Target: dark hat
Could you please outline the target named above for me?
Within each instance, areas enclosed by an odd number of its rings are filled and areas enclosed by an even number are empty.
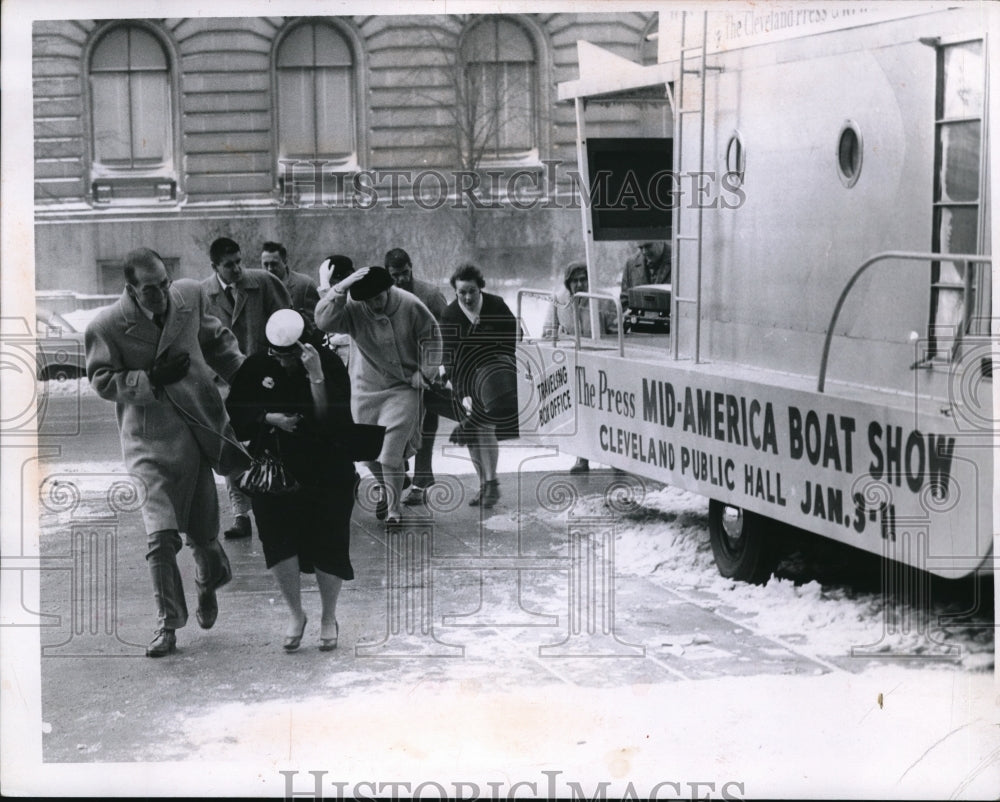
[[[564,277],[564,286],[569,290],[569,284],[574,275],[578,272],[583,272],[586,276],[588,273],[587,263],[580,261],[575,261],[568,264],[565,270]]]
[[[361,301],[370,299],[392,286],[394,282],[391,275],[385,268],[378,266],[371,266],[365,276],[350,287],[350,295],[352,299]]]

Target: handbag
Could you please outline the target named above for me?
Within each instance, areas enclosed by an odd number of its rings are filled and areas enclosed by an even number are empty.
[[[480,401],[487,416],[494,419],[505,419],[517,415],[518,408],[517,395],[517,379],[514,366],[503,360],[479,367],[476,372],[476,384]]]
[[[472,420],[467,417],[459,421],[458,425],[454,428],[449,437],[449,442],[455,445],[467,446],[478,441],[478,431]]]
[[[281,459],[279,441],[273,426],[259,442],[251,455],[251,466],[236,478],[236,485],[241,491],[250,496],[283,495],[297,492],[300,488],[299,483],[284,466]]]
[[[385,426],[370,424],[353,423],[345,427],[332,438],[332,442],[336,447],[345,449],[351,460],[355,462],[376,460],[381,452],[385,436]]]
[[[453,391],[441,383],[433,382],[423,390],[422,399],[424,410],[458,422],[463,417],[456,409]]]

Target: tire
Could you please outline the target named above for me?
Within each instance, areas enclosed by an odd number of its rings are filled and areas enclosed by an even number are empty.
[[[724,577],[755,584],[766,584],[775,567],[774,550],[765,529],[770,519],[714,499],[709,504],[709,528],[711,545],[718,570]]]
[[[48,381],[63,381],[80,378],[80,371],[75,367],[70,365],[56,364],[52,364],[45,367],[41,373],[41,379]]]

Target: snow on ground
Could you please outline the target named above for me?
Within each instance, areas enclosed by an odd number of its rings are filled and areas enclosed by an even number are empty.
[[[61,316],[73,326],[76,331],[83,332],[91,320],[105,307],[98,307],[87,309],[77,309],[66,313]]]
[[[862,675],[832,674],[815,677],[745,677],[617,688],[582,688],[566,685],[497,693],[485,683],[460,677],[465,665],[455,665],[446,682],[423,681],[416,674],[399,683],[380,685],[378,693],[341,697],[327,692],[293,702],[278,700],[256,705],[226,704],[186,722],[186,735],[198,748],[200,757],[223,771],[215,778],[230,793],[254,789],[244,778],[227,776],[228,761],[251,761],[262,783],[282,769],[296,771],[295,790],[312,789],[311,771],[326,771],[325,792],[331,796],[338,781],[345,795],[375,793],[365,783],[408,782],[410,792],[421,782],[438,782],[454,797],[458,782],[476,784],[482,798],[494,798],[487,783],[501,783],[505,793],[516,781],[526,783],[516,795],[522,798],[571,797],[574,783],[591,799],[603,787],[607,798],[904,798],[994,798],[1000,784],[999,743],[988,675],[914,671],[888,667]],[[422,798],[443,798],[431,785]],[[220,737],[218,721],[226,721],[227,737]],[[692,794],[691,783],[707,783]]]
[[[461,795],[498,798],[520,781],[518,795],[526,797],[624,798],[994,798],[1000,785],[1000,717],[992,666],[992,630],[984,638],[971,631],[934,635],[961,646],[967,656],[961,665],[882,661],[845,671],[833,666],[812,676],[738,676],[704,680],[622,686],[609,677],[607,687],[581,687],[572,683],[499,692],[470,661],[454,661],[443,678],[428,678],[418,667],[397,669],[378,683],[378,693],[339,695],[362,679],[350,660],[330,676],[327,689],[305,699],[256,705],[228,704],[185,722],[185,732],[207,761],[252,760],[262,775],[293,770],[294,789],[312,787],[310,771],[325,771],[326,793],[369,794],[392,792],[408,795],[422,783],[424,796]],[[723,579],[715,570],[707,537],[706,500],[685,491],[667,488],[649,491],[638,508],[623,516],[615,543],[616,573],[641,575],[768,635],[798,643],[804,652],[843,656],[846,644],[872,643],[885,607],[880,594],[833,585],[776,578],[761,588]],[[483,522],[492,531],[511,531],[533,516],[559,518],[607,514],[604,494],[582,497],[569,512],[553,513],[535,509],[499,512]],[[920,647],[913,634],[886,635],[886,646],[895,650]]]
[[[84,376],[79,378],[42,381],[36,381],[36,392],[38,398],[63,398],[90,395],[97,395],[88,379]]]
[[[994,798],[1000,785],[1000,718],[994,676],[984,669],[992,664],[992,631],[988,639],[966,633],[940,636],[961,645],[969,655],[964,662],[916,667],[904,661],[884,661],[858,671],[820,670],[813,676],[749,676],[600,687],[559,684],[499,691],[489,677],[495,667],[459,660],[431,677],[416,663],[373,678],[345,654],[314,694],[261,702],[206,705],[203,713],[177,721],[206,771],[176,775],[168,764],[144,764],[136,788],[155,787],[159,777],[175,790],[203,794],[285,794],[282,770],[292,772],[294,790],[312,789],[313,772],[323,772],[325,796],[397,796],[495,798],[513,789],[519,797],[634,798],[762,798]],[[871,642],[884,606],[879,593],[783,577],[760,588],[722,579],[713,566],[706,530],[706,501],[693,494],[670,487],[647,491],[640,506],[621,513],[616,544],[616,574],[634,574],[662,584],[764,634],[795,642],[812,654],[843,654],[845,644]],[[582,497],[567,513],[531,509],[499,512],[484,522],[493,531],[510,531],[526,516],[608,515],[604,494]],[[93,462],[51,467],[77,482],[84,496],[107,493],[109,474],[124,473],[118,464]],[[913,645],[912,636],[900,634],[886,641],[895,649]],[[120,789],[133,768],[122,765],[115,784]],[[570,462],[566,456],[552,458],[564,470]],[[452,456],[449,467],[467,464]]]
[[[632,509],[611,497],[615,510],[609,510],[606,494],[585,496],[566,512],[554,512],[541,508],[500,512],[484,520],[487,530],[515,533],[531,515],[563,522],[570,516],[610,515],[616,528],[614,573],[641,576],[765,636],[777,638],[808,655],[822,658],[849,657],[852,648],[891,659],[895,656],[951,655],[945,665],[959,661],[964,669],[990,671],[994,663],[994,632],[989,599],[986,610],[967,625],[942,624],[942,616],[961,612],[961,607],[948,593],[931,595],[926,608],[894,601],[876,588],[857,587],[848,578],[837,581],[816,580],[822,566],[808,563],[799,567],[799,577],[775,576],[763,587],[722,578],[715,566],[707,533],[707,501],[702,497],[675,487],[649,490]],[[118,461],[53,465],[49,472],[59,476],[42,484],[43,509],[56,513],[66,509],[67,494],[80,494],[73,515],[90,508],[97,514],[112,500],[122,509],[138,509],[146,490],[140,481],[131,481]],[[565,472],[573,458],[556,454],[535,458],[531,446],[502,448],[501,474],[521,466]],[[434,462],[439,477],[471,485],[473,471],[465,450],[445,446]],[[620,495],[628,492],[629,480],[623,477],[612,482]],[[224,479],[215,477],[221,493]]]
[[[929,611],[889,602],[878,589],[829,576],[814,556],[791,555],[777,576],[761,587],[725,580],[715,569],[707,534],[707,500],[677,488],[652,486],[629,505],[628,479],[619,478],[616,493],[585,495],[566,511],[530,510],[500,511],[483,522],[492,531],[514,531],[531,514],[561,521],[571,516],[615,514],[615,574],[640,576],[739,624],[817,658],[844,662],[852,645],[888,655],[926,655],[947,646],[960,648],[960,661],[933,662],[886,659],[810,676],[744,676],[601,688],[564,684],[500,693],[471,661],[455,661],[443,679],[429,679],[416,668],[386,677],[372,694],[343,693],[359,680],[350,662],[330,674],[326,687],[303,699],[212,706],[181,724],[206,768],[190,778],[167,765],[118,766],[118,784],[131,774],[146,789],[166,781],[174,791],[204,794],[286,794],[279,770],[293,771],[295,791],[313,789],[311,771],[324,771],[324,795],[392,795],[391,781],[409,782],[395,793],[408,797],[422,780],[439,784],[424,787],[422,796],[497,796],[521,781],[517,796],[698,797],[995,798],[1000,787],[1000,710],[994,676],[992,617],[964,626],[942,626],[940,616],[957,610],[951,599],[933,600]],[[76,486],[43,485],[43,492],[80,492],[84,504],[104,505],[110,486],[127,475],[119,461],[68,464],[44,463],[41,472]],[[516,442],[501,449],[500,471],[566,471],[573,457]],[[443,427],[435,470],[467,485],[474,481],[466,449],[447,446]],[[47,382],[39,393],[93,393],[87,381]],[[47,523],[58,525],[67,508],[54,502],[42,510]]]
[[[707,499],[679,488],[667,487],[645,493],[635,508],[616,513],[621,519],[615,543],[615,573],[635,573],[687,596],[696,596],[700,605],[711,607],[717,614],[729,616],[761,634],[785,640],[811,655],[847,656],[853,646],[876,654],[925,656],[953,649],[966,669],[992,670],[994,654],[994,632],[991,618],[979,617],[969,626],[940,626],[940,616],[961,611],[948,593],[931,596],[928,610],[910,604],[893,602],[878,589],[860,589],[848,582],[822,582],[810,577],[822,572],[819,565],[798,566],[798,578],[773,576],[764,587],[722,578],[715,567],[707,530]],[[603,495],[583,499],[570,511],[576,516],[608,514],[608,501]],[[612,498],[609,502],[622,510],[623,503]],[[991,599],[986,614],[992,613]]]

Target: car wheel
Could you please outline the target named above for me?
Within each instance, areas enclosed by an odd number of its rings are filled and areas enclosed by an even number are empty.
[[[770,577],[775,565],[774,550],[766,529],[770,519],[714,499],[709,503],[709,529],[711,545],[717,567],[721,575],[725,577],[754,584],[765,584]]]
[[[42,372],[42,379],[52,381],[64,381],[79,378],[81,372],[76,368],[69,365],[54,364],[46,366]]]

